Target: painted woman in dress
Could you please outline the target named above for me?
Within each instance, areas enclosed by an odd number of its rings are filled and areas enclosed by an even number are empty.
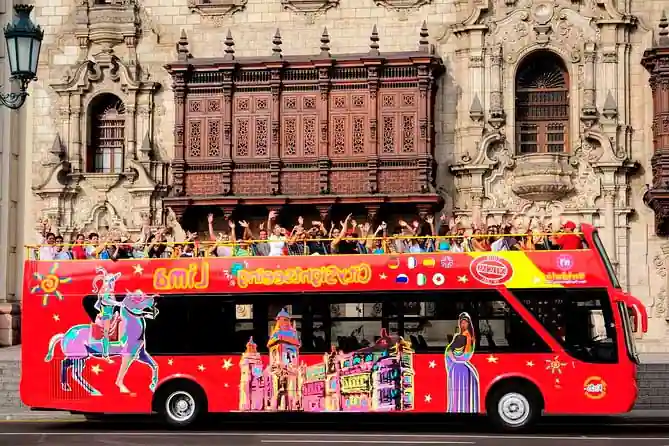
[[[470,362],[474,352],[476,343],[472,321],[469,313],[463,312],[458,316],[458,329],[450,344],[446,348],[445,357],[447,376],[447,413],[480,413],[480,389],[479,376],[477,370]]]

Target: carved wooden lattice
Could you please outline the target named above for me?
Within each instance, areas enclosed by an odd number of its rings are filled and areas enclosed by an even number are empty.
[[[440,60],[428,51],[386,54],[359,58],[326,56],[320,59],[291,57],[244,60],[232,58],[229,48],[227,58],[200,60],[192,57],[166,67],[172,76],[184,82],[183,112],[177,111],[185,130],[183,148],[176,148],[174,181],[183,185],[185,194],[219,194],[221,190],[234,196],[314,195],[333,194],[359,195],[382,194],[423,194],[431,188],[433,157],[433,127],[435,82],[443,70]],[[211,188],[212,175],[218,175],[221,187]],[[207,187],[200,187],[197,178],[206,178]]]
[[[88,151],[88,161],[89,171],[97,173],[119,173],[123,171],[123,164],[125,141],[125,108],[123,102],[116,96],[112,94],[102,94],[94,100],[92,107],[92,120],[91,124],[92,136],[91,146]]]
[[[549,52],[540,52],[524,61],[518,71],[516,82],[516,140],[519,154],[543,152],[559,153],[567,150],[569,119],[569,108],[568,75],[563,63],[559,57]]]

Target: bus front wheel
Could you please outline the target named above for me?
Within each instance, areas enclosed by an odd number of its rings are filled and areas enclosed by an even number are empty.
[[[171,385],[161,391],[161,398],[159,410],[168,424],[173,427],[183,428],[191,425],[200,419],[200,416],[206,413],[206,398],[202,390],[197,385]]]
[[[540,398],[531,389],[524,387],[519,387],[503,386],[496,390],[488,401],[487,414],[495,425],[499,428],[505,431],[518,431],[529,428],[536,422],[541,413]]]

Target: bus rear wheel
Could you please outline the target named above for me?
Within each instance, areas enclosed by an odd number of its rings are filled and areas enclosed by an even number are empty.
[[[531,390],[524,388],[516,388],[509,386],[505,386],[495,391],[489,400],[487,409],[487,413],[493,423],[500,429],[506,431],[519,431],[524,430],[532,426],[537,420],[541,412],[540,403],[538,398]]]
[[[195,385],[189,386],[171,386],[163,390],[160,407],[160,411],[168,425],[173,427],[182,428],[193,425],[206,411],[206,399],[202,391]]]

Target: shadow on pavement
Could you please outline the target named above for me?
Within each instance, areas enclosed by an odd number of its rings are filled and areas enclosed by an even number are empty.
[[[385,432],[392,433],[404,433],[409,432],[443,434],[492,434],[497,433],[485,417],[476,416],[410,415],[334,414],[265,414],[227,414],[211,416],[190,430],[203,432],[310,432],[337,431],[343,433]],[[645,418],[607,417],[546,417],[533,430],[522,432],[546,435],[575,435],[623,436],[627,435],[642,436],[653,436],[669,434],[669,418]],[[54,432],[113,432],[166,431],[170,430],[158,418],[142,416],[103,416],[94,421],[66,423],[40,424],[38,429]],[[30,427],[23,425],[25,430]]]

